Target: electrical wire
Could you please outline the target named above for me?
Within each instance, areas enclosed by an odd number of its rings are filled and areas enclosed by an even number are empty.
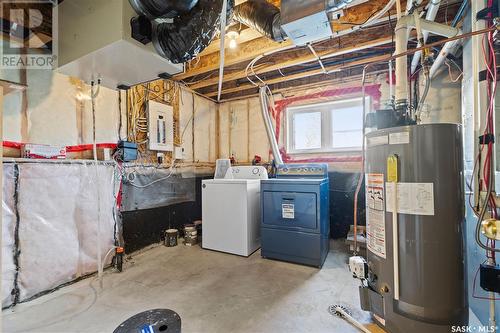
[[[462,70],[456,79],[454,79],[452,75],[452,71],[451,66],[447,60],[445,62],[446,66],[447,64],[449,76],[451,82],[456,83],[463,77],[463,73]]]
[[[481,227],[489,207],[495,210],[496,215],[496,207],[494,203],[493,192],[493,183],[492,178],[493,174],[493,143],[489,142],[487,145],[487,151],[483,171],[483,181],[487,188],[486,196],[478,217],[476,225],[475,238],[477,244],[486,251],[492,253],[500,252],[500,249],[484,244],[481,238]],[[484,132],[484,138],[493,133],[494,133],[493,115],[495,106],[495,97],[497,86],[496,54],[495,53],[493,43],[493,33],[490,31],[487,35],[487,40],[489,48],[489,54],[486,53],[485,44],[485,36],[483,36],[482,50],[485,63],[487,68],[488,78],[488,90],[489,104],[486,116],[486,124]],[[481,157],[478,155],[477,160]],[[494,70],[491,69],[492,66]]]

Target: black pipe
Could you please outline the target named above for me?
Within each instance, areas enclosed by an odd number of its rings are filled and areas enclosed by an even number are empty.
[[[189,12],[176,17],[173,23],[166,23],[154,24],[153,29],[153,43],[158,53],[163,57],[170,60],[173,63],[184,63],[192,59],[206,48],[211,42],[220,29],[220,19],[223,2],[222,0],[199,0],[194,8]],[[234,0],[227,0],[227,14],[228,22],[231,20],[234,6]]]
[[[239,22],[257,31],[263,35],[275,41],[280,42],[285,41],[286,35],[281,28],[281,16],[280,9],[265,0],[249,0],[244,3],[236,7],[234,13],[234,19]]]
[[[198,2],[198,0],[185,0],[181,1],[175,0],[129,0],[131,5],[137,13],[137,14],[145,16],[151,20],[154,20],[158,18],[173,18],[184,13],[186,13],[192,10]]]

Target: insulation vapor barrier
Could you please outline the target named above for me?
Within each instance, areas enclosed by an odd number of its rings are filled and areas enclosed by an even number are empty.
[[[16,302],[22,302],[83,276],[97,271],[97,224],[100,220],[100,235],[101,252],[103,256],[115,245],[115,230],[118,230],[115,220],[116,196],[120,184],[115,179],[115,168],[111,165],[99,164],[96,169],[93,164],[32,163],[12,164],[8,163],[3,165],[4,177],[3,197],[2,272],[2,306],[7,307]],[[18,241],[14,242],[17,229]],[[19,264],[16,271],[16,260]],[[111,258],[105,263],[110,264]]]
[[[153,167],[133,166],[125,167],[125,171],[123,187],[123,192],[122,211],[126,212],[131,211],[148,209],[168,206],[179,203],[196,201],[195,195],[196,191],[195,186],[196,186],[194,172],[187,172],[181,173],[176,170],[164,169]]]
[[[12,297],[11,293],[14,286],[16,267],[14,263],[15,235],[14,237],[17,217],[16,218],[15,200],[14,196],[15,190],[15,184],[14,165],[5,164],[3,167],[3,178],[2,223],[2,307],[6,307],[12,305]]]
[[[279,9],[265,0],[249,0],[236,7],[234,13],[234,19],[239,22],[257,31],[263,35],[275,41],[280,42],[285,40],[286,36],[281,28],[281,14]]]

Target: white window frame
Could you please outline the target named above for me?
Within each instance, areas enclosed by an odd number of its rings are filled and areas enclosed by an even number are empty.
[[[328,102],[288,107],[286,111],[285,134],[287,153],[292,154],[305,154],[326,153],[349,152],[358,152],[362,150],[361,146],[357,147],[339,148],[333,148],[332,121],[332,115],[336,106],[344,107],[348,104],[362,101],[362,97],[354,97],[345,99]],[[295,149],[293,134],[294,134],[294,115],[298,113],[313,113],[316,112],[321,112],[322,126],[322,147],[319,149]],[[367,96],[365,100],[366,108],[366,113],[370,112],[371,106],[371,98]]]

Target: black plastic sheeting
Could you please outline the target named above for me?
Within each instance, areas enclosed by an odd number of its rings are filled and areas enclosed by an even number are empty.
[[[137,168],[126,168],[125,177],[123,184],[123,197],[121,209],[122,212],[141,210],[163,207],[176,204],[195,200],[195,179],[194,174],[190,172],[183,174],[180,173],[170,174],[169,169],[145,168],[141,167]]]
[[[156,49],[159,54],[173,63],[184,63],[192,59],[206,48],[214,38],[220,29],[220,19],[223,2],[222,0],[199,0],[196,6],[189,12],[181,15],[175,18],[173,23],[162,23],[158,24],[153,27],[153,42]],[[234,0],[228,0],[228,7],[227,15],[228,23],[232,18],[234,4]]]
[[[170,204],[160,207],[148,209],[140,209],[122,212],[123,234],[126,253],[131,253],[156,243],[163,241],[164,233],[167,229],[174,228],[181,230],[185,224],[192,224],[195,220],[202,220],[201,183],[203,179],[210,179],[214,176],[200,176],[187,181],[196,183],[192,201]],[[333,172],[329,174],[330,180],[330,216],[331,238],[338,239],[346,238],[353,220],[354,197],[359,177],[358,173],[345,173]],[[359,225],[365,225],[365,196],[363,184],[359,197],[358,213],[359,219]],[[135,189],[129,188],[126,191]]]
[[[137,251],[153,244],[159,243],[163,241],[165,231],[172,228],[180,230],[186,224],[191,224],[197,220],[201,220],[202,216],[201,195],[201,187],[203,179],[210,179],[214,176],[198,176],[189,181],[194,182],[195,186],[192,201],[177,203],[149,209],[141,209],[122,212],[123,235],[125,246],[125,250],[127,254]],[[127,190],[135,191],[133,188],[128,188]]]
[[[284,34],[281,29],[281,14],[279,9],[265,0],[249,0],[235,8],[234,13],[234,20],[235,20],[257,31],[263,35],[273,40],[280,42],[284,40],[285,38]]]
[[[359,173],[345,173],[334,172],[329,173],[330,185],[330,220],[331,238],[338,239],[346,237],[352,224],[353,226],[354,210],[354,199],[359,177]],[[359,225],[366,225],[365,187],[363,182],[358,200],[358,221]]]
[[[145,16],[151,20],[159,18],[173,18],[183,13],[186,13],[193,9],[193,7],[197,4],[198,0],[185,0],[181,1],[177,0],[129,0],[131,5],[137,13],[137,14]]]

